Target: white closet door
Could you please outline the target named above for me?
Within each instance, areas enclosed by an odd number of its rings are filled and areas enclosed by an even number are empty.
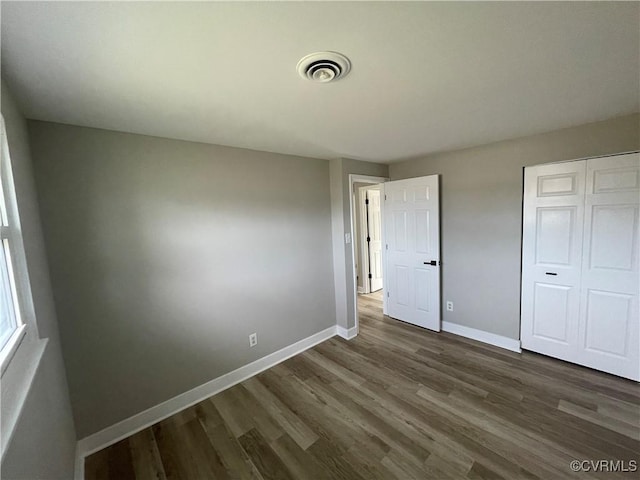
[[[640,315],[638,301],[640,282],[638,242],[640,234],[639,220],[640,198],[640,154],[625,155],[587,160],[584,236],[583,249],[581,305],[579,325],[579,346],[577,363],[636,380],[640,380]]]
[[[525,198],[524,203],[521,326],[521,343],[523,348],[570,361],[575,361],[578,342],[578,328],[582,258],[582,232],[584,212],[584,197],[586,161],[560,163],[525,168]]]
[[[440,331],[440,269],[439,232],[439,176],[433,175],[424,177],[388,182],[384,183],[384,213],[386,250],[385,291],[387,297],[387,312],[389,316],[435,331]]]
[[[521,341],[524,348],[628,378],[640,380],[640,314],[639,305],[640,285],[639,250],[640,228],[640,154],[630,154],[579,161],[530,167],[525,170],[525,188],[523,240]]]

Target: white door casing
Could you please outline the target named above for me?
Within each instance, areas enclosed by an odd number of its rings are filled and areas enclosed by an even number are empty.
[[[384,184],[385,250],[386,254],[385,289],[387,304],[387,314],[394,318],[436,331],[440,331],[440,247],[439,224],[439,176],[431,176],[388,182]]]
[[[371,274],[370,283],[370,292],[374,292],[380,290],[383,286],[382,248],[381,221],[381,188],[379,185],[376,189],[367,189],[368,204],[369,256],[369,270]]]
[[[359,187],[354,194],[353,202],[354,208],[357,208],[358,213],[354,218],[353,226],[356,233],[357,231],[357,242],[354,237],[354,264],[356,267],[356,274],[357,278],[356,285],[358,294],[369,294],[369,285],[367,281],[367,273],[368,269],[366,251],[366,207],[365,203],[366,197],[366,187]]]
[[[522,321],[521,331],[522,347],[593,368],[636,380],[640,380],[640,315],[638,306],[639,280],[638,256],[640,193],[640,154],[631,154],[531,167],[525,169],[525,192],[523,238]]]

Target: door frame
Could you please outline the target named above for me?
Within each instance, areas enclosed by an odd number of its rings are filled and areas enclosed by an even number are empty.
[[[356,174],[349,174],[349,192],[350,214],[350,228],[352,233],[356,231],[355,224],[356,220],[354,198],[354,184],[359,183],[378,184],[387,182],[390,178]],[[355,243],[359,239],[354,239],[352,234],[350,253],[353,277],[352,287],[354,302],[354,311],[356,332],[359,332],[358,304],[357,279],[357,275],[355,249]],[[383,313],[386,313],[386,292],[384,279],[385,277],[385,264],[386,258],[384,248],[383,250],[383,290]],[[384,246],[384,209],[381,209],[381,226],[382,242]],[[385,195],[382,191],[380,195]]]

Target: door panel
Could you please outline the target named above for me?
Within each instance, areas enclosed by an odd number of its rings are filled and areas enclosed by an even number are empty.
[[[430,186],[426,185],[419,185],[412,188],[413,197],[415,202],[419,202],[428,201],[430,198]]]
[[[585,349],[597,354],[602,353],[619,356],[624,358],[627,354],[627,341],[629,334],[629,324],[630,326],[633,299],[631,295],[593,290],[588,290],[587,295],[587,308],[585,322],[586,333],[585,342]]]
[[[438,176],[430,176],[385,183],[385,219],[390,219],[386,224],[386,255],[388,278],[385,282],[387,299],[387,314],[395,318],[436,331],[440,331],[439,205]]]
[[[633,270],[636,244],[635,238],[638,227],[638,206],[630,205],[602,205],[593,207],[591,231],[586,233],[591,236],[590,269],[609,269],[629,271]]]
[[[381,251],[374,251],[371,261],[372,285],[371,290],[376,291],[382,288],[382,256]]]
[[[369,202],[368,208],[369,244],[369,266],[371,275],[370,284],[370,291],[373,292],[380,290],[383,286],[382,251],[381,213],[381,186],[376,188],[367,190],[367,195]]]
[[[577,348],[580,293],[580,274],[582,262],[582,227],[584,215],[584,201],[586,161],[544,165],[525,168],[525,193],[523,229],[521,343],[523,348],[535,351],[566,360],[570,360],[575,357]]]
[[[629,378],[640,380],[640,312],[639,305],[640,276],[638,247],[640,232],[639,220],[640,200],[640,153],[587,160],[584,235],[584,257],[582,273],[582,291],[579,333],[578,363]]]
[[[640,185],[640,175],[637,168],[632,166],[628,168],[605,168],[599,169],[593,172],[593,193],[599,194],[601,193],[637,192]]]
[[[546,207],[548,208],[537,208],[537,229],[535,250],[536,252],[536,264],[557,265],[570,265],[572,257],[572,246],[576,243],[574,238],[576,234],[577,230],[575,222],[576,212],[576,207]]]
[[[428,234],[430,230],[429,210],[417,210],[415,216],[416,214],[416,252],[426,254],[430,254],[432,250],[430,243],[430,239]]]
[[[427,269],[421,268],[416,268],[414,272],[414,277],[416,281],[415,291],[420,292],[429,291],[431,287],[430,283],[430,273]],[[428,295],[421,295],[417,292],[415,296],[416,308],[420,312],[430,313],[430,300]]]
[[[581,188],[582,178],[582,172],[578,171],[571,171],[558,174],[539,175],[537,179],[537,197],[559,196],[576,195]]]
[[[394,228],[392,237],[393,241],[394,248],[396,252],[405,252],[407,248],[407,239],[408,235],[407,224],[407,211],[393,211],[393,226]]]
[[[569,341],[568,330],[571,320],[571,305],[570,301],[572,294],[573,287],[569,286],[540,283],[536,283],[534,289],[533,336],[543,340],[551,340],[555,342],[560,342],[566,345]],[[546,321],[549,318],[554,318],[553,322]]]
[[[396,280],[392,284],[396,293],[396,302],[398,306],[409,307],[409,298],[410,294],[409,290],[410,286],[409,273],[410,270],[408,266],[404,265],[396,265],[394,269],[395,271],[395,276],[391,278]]]

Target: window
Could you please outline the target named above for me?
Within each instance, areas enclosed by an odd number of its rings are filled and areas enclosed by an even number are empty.
[[[14,266],[15,258],[15,239],[19,239],[19,228],[8,145],[4,123],[4,119],[0,117],[0,135],[1,139],[0,152],[0,302],[0,358],[3,372],[7,363],[24,334],[24,324],[22,320],[18,298]]]

